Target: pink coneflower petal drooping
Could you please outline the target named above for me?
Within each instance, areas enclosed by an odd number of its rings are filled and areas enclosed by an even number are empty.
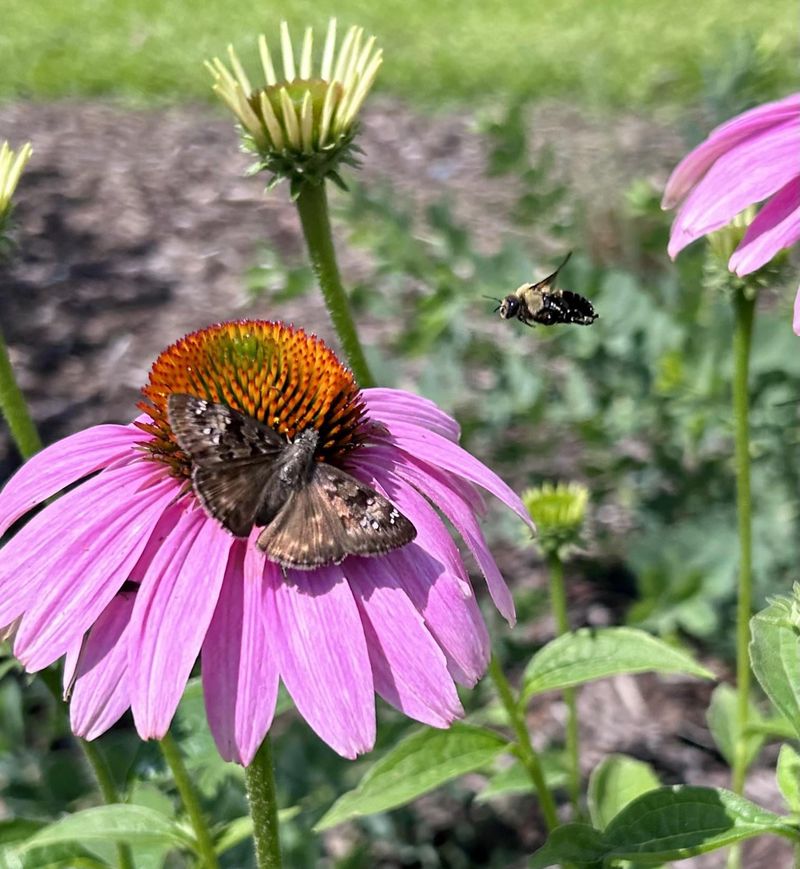
[[[672,227],[668,251],[673,258],[692,241],[727,225],[746,208],[764,203],[730,258],[728,268],[740,276],[747,275],[769,262],[777,253],[800,239],[800,93],[752,109],[719,126],[678,164],[668,181],[661,204],[666,209],[682,203]]]
[[[142,415],[130,426],[100,425],[51,445],[23,466],[0,494],[0,534],[38,505],[76,482],[83,481],[31,518],[4,547],[0,570],[0,628],[13,625],[15,655],[33,672],[65,655],[65,689],[71,697],[71,722],[76,733],[90,739],[109,729],[129,707],[142,738],[160,738],[167,730],[188,679],[199,657],[209,723],[222,756],[248,765],[272,723],[279,681],[283,681],[298,709],[318,735],[346,758],[371,749],[375,736],[375,693],[415,719],[444,728],[462,713],[454,683],[474,685],[488,664],[489,641],[462,559],[441,516],[458,530],[485,575],[493,600],[509,622],[514,620],[513,602],[478,526],[484,488],[529,522],[521,501],[498,477],[458,445],[458,425],[431,402],[397,389],[358,390],[350,374],[320,340],[279,323],[257,321],[220,324],[187,336],[160,355],[143,390]],[[246,536],[234,536],[215,515],[215,488],[199,493],[198,454],[187,455],[171,427],[170,414],[178,405],[228,418],[246,434],[269,428],[267,449],[302,458],[301,443],[311,443],[307,475],[337,481],[372,510],[383,503],[387,522],[414,525],[402,538],[337,553],[317,566],[296,569],[259,537],[273,518],[255,519]],[[360,527],[382,533],[370,512]],[[208,453],[213,457],[217,434],[209,428]],[[281,485],[291,476],[290,463],[283,463]],[[234,461],[260,462],[262,455]]]

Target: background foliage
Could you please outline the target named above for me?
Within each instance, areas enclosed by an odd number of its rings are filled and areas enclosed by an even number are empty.
[[[544,98],[561,98],[614,121],[621,107],[674,119],[691,145],[710,126],[759,101],[779,97],[798,86],[791,29],[794,2],[777,0],[769,10],[722,0],[703,3],[582,2],[424,3],[299,2],[255,14],[252,4],[95,2],[21,4],[0,0],[0,94],[8,98],[122,97],[150,104],[209,98],[201,61],[233,42],[240,48],[285,15],[292,24],[322,23],[329,13],[377,33],[388,57],[379,87],[420,107],[473,113],[489,142],[486,175],[506,176],[517,192],[509,217],[519,231],[485,254],[447,201],[434,201],[420,217],[391,186],[354,184],[353,195],[336,200],[347,243],[364,251],[374,268],[352,291],[355,308],[384,323],[391,338],[374,351],[375,373],[385,385],[411,385],[458,415],[466,443],[518,488],[547,479],[579,479],[591,487],[592,522],[580,571],[589,583],[617,582],[626,597],[619,618],[653,633],[697,641],[706,652],[729,653],[736,552],[729,387],[730,312],[726,299],[702,288],[713,282],[699,249],[691,249],[673,266],[664,254],[669,224],[652,181],[632,175],[602,226],[581,190],[567,188],[551,153],[532,155],[527,147],[529,108]],[[352,869],[370,866],[506,866],[525,855],[507,820],[491,810],[492,795],[526,791],[513,766],[484,781],[483,799],[468,806],[474,788],[450,783],[433,804],[366,818],[321,840],[307,835],[340,793],[354,786],[381,751],[415,728],[383,707],[377,754],[354,764],[339,759],[293,718],[286,701],[275,728],[282,806],[292,807],[283,824],[283,844],[289,866],[326,865]],[[789,279],[778,271],[761,299],[752,369],[756,573],[759,598],[788,589],[795,574],[793,544],[799,538],[796,403],[800,398],[800,359],[789,326]],[[50,819],[97,802],[62,715],[40,681],[23,676],[9,658],[0,659],[0,866],[6,866],[3,848]],[[524,329],[520,324],[497,324],[481,294],[499,295],[543,273],[570,247],[576,250],[561,282],[589,297],[602,316],[591,328]],[[182,703],[176,731],[209,814],[219,826],[246,815],[240,769],[220,762],[204,723],[199,685],[193,684]],[[130,802],[175,818],[174,794],[158,753],[123,726],[100,741]],[[307,267],[270,249],[244,278],[253,293],[276,303],[315,292]],[[54,846],[28,854],[24,866],[99,865],[112,853],[105,846]],[[528,591],[518,599],[522,623],[503,648],[510,661],[529,658],[528,627],[541,611],[542,597]],[[227,867],[249,866],[246,822],[239,822],[221,859]],[[188,865],[166,841],[136,853],[139,866]],[[497,720],[490,690],[483,685],[464,698],[475,722]],[[517,527],[491,516],[490,534],[500,550],[517,543]],[[533,229],[552,255],[535,257],[520,237]],[[564,781],[558,746],[545,756],[551,782]],[[594,256],[600,231],[615,238],[611,255]]]

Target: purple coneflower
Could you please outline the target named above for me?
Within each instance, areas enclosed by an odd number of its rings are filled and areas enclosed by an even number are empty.
[[[668,251],[672,257],[697,238],[724,227],[749,206],[765,202],[729,259],[728,268],[740,276],[748,275],[770,261],[778,252],[800,239],[800,94],[794,94],[784,99],[763,105],[741,114],[718,127],[679,163],[668,180],[662,203],[663,208],[671,208],[683,202],[672,227]],[[795,331],[800,327],[796,312]]]
[[[142,415],[131,426],[100,425],[73,435],[43,450],[20,469],[0,494],[0,534],[42,502],[78,481],[83,481],[32,517],[4,547],[0,575],[0,627],[13,625],[14,652],[29,671],[41,670],[66,654],[65,685],[71,692],[71,723],[75,733],[91,740],[112,726],[129,707],[142,738],[160,738],[166,731],[199,656],[209,723],[222,757],[248,765],[270,727],[281,678],[302,715],[321,738],[346,758],[371,749],[375,736],[375,692],[412,718],[442,728],[462,713],[454,682],[472,686],[488,666],[489,640],[462,559],[441,517],[445,516],[461,535],[484,573],[493,601],[509,623],[515,618],[511,596],[485,543],[477,519],[483,508],[476,484],[499,498],[526,522],[530,520],[519,498],[491,471],[458,445],[459,426],[431,402],[399,389],[358,389],[351,374],[319,339],[279,323],[254,321],[220,324],[186,336],[160,355],[143,390]],[[415,525],[416,539],[394,551],[304,570],[281,567],[255,544],[261,529],[256,526],[247,538],[233,536],[200,505],[192,485],[192,465],[169,426],[168,402],[177,393],[220,404],[265,423],[289,442],[312,427],[317,433],[315,460],[340,468],[382,494]]]

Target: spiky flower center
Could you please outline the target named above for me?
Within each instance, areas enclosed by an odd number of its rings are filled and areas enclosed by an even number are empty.
[[[189,334],[162,352],[152,367],[139,407],[150,416],[152,422],[138,422],[137,426],[153,438],[145,445],[153,457],[168,464],[176,476],[190,476],[190,461],[177,444],[167,418],[167,400],[172,393],[187,394],[216,403],[220,403],[266,424],[290,441],[306,429],[314,429],[320,434],[315,459],[335,463],[362,442],[366,420],[364,404],[352,375],[323,342],[299,329],[268,321],[238,321],[215,325]]]

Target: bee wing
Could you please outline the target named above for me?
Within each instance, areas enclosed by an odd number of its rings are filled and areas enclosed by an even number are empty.
[[[321,462],[316,465],[312,478],[304,487],[292,494],[277,516],[260,534],[257,545],[273,560],[286,567],[308,569],[341,562],[347,555],[376,555],[390,551],[412,541],[417,534],[413,524],[386,499],[370,487],[341,470]]]
[[[554,284],[558,275],[571,257],[572,251],[570,251],[555,271],[550,275],[532,286],[532,289],[537,290],[547,290]]]

